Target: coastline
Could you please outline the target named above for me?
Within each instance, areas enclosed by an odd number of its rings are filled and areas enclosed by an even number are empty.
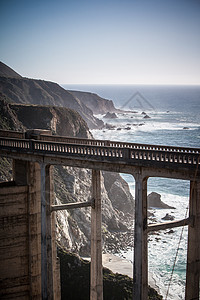
[[[110,269],[113,273],[118,273],[124,275],[126,275],[132,278],[133,278],[133,264],[128,260],[120,257],[114,254],[108,253],[102,253],[102,263],[103,267]],[[161,294],[161,291],[159,287],[156,283],[156,281],[152,273],[148,272],[148,284],[160,294]],[[84,260],[90,261],[90,257],[82,257],[83,261]]]
[[[105,267],[111,270],[112,272],[117,273],[118,273],[129,276],[129,277],[133,278],[133,264],[128,260],[120,257],[114,254],[107,253],[103,253],[102,256],[102,261],[103,267]],[[153,288],[160,294],[162,294],[161,293],[160,289],[156,283],[156,281],[152,273],[149,272],[148,275],[148,284]]]

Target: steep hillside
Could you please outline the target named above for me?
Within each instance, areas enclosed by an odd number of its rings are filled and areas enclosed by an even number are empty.
[[[61,298],[71,300],[85,300],[90,298],[90,291],[89,287],[90,283],[90,263],[86,261],[81,259],[75,255],[71,253],[59,249],[58,254],[60,259],[61,267]],[[103,300],[132,300],[133,286],[133,279],[125,275],[114,273],[107,268],[103,268]],[[161,300],[164,298],[159,295],[156,291],[149,286],[148,289],[148,300]]]
[[[20,78],[0,77],[0,92],[2,96],[6,97],[9,101],[14,103],[29,104],[46,105],[50,105],[69,108],[77,111],[87,123],[90,128],[98,128],[103,126],[103,122],[93,116],[93,112],[77,98],[67,91],[55,83],[41,80],[37,80],[24,78]]]
[[[0,95],[0,129],[12,130],[23,131],[24,129],[24,127],[13,110],[12,109],[10,105],[7,101],[6,97],[4,97]]]
[[[50,129],[52,132],[54,134],[66,136],[70,136],[90,138],[92,137],[89,131],[86,123],[76,111],[67,108],[54,106],[29,105],[14,104],[10,104],[9,106],[15,114],[20,122],[23,123],[23,126],[28,129],[36,128],[45,129]]]
[[[104,99],[93,93],[80,92],[76,91],[68,91],[63,88],[56,83],[42,80],[31,79],[25,78],[21,76],[9,67],[4,64],[0,61],[0,95],[6,98],[7,101],[15,103],[28,104],[47,105],[60,106],[65,107],[76,110],[82,117],[86,121],[88,125],[91,129],[95,128],[99,128],[103,127],[104,123],[100,120],[94,117],[93,114],[103,114],[109,112],[115,112],[117,111],[112,101]]]
[[[28,128],[50,129],[54,134],[88,138],[92,138],[86,123],[76,111],[65,108],[53,106],[26,105],[20,104],[8,104],[5,99],[1,99],[0,111],[1,115],[0,120],[0,128],[13,130],[24,131]],[[133,212],[133,199],[128,188],[121,177],[110,173],[109,180],[106,185],[102,179],[102,201],[103,205],[102,209],[104,248],[110,251],[116,251],[127,246],[127,232],[132,224],[132,215],[128,214]],[[70,212],[66,211],[57,212],[56,216],[57,220],[57,241],[63,247],[85,255],[89,253],[90,243],[90,208],[78,209]],[[91,199],[91,170],[81,169],[62,166],[54,167],[54,182],[56,203],[64,203],[71,202],[86,201]],[[11,161],[2,158],[0,166],[0,181],[11,180],[12,176],[11,169]],[[117,198],[119,193],[119,201],[124,203],[124,205],[117,204],[117,200],[112,202],[109,196],[111,189],[115,189],[116,185],[118,187],[114,196]],[[129,206],[129,213],[127,213],[126,204]]]
[[[75,91],[70,91],[72,95],[73,95],[79,99],[82,102],[89,108],[93,111],[94,114],[103,114],[109,112],[115,112],[119,111],[115,108],[112,100],[108,100],[101,97],[94,93],[85,92]]]
[[[6,65],[2,62],[0,60],[0,76],[5,77],[20,78],[22,78],[22,76],[20,75],[12,69]]]

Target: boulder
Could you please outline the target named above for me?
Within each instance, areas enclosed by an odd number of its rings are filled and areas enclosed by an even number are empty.
[[[106,129],[112,130],[115,129],[115,126],[111,124],[106,123],[104,127]]]
[[[165,203],[161,201],[161,195],[155,192],[153,192],[149,194],[147,198],[148,204],[148,208],[153,208],[151,207],[155,208],[168,209],[175,209],[175,207],[170,206]]]
[[[172,221],[176,218],[175,217],[167,213],[166,213],[165,217],[162,218],[162,220],[168,220]]]
[[[134,200],[132,195],[130,192],[129,187],[127,183],[119,174],[111,172],[103,172],[104,182],[108,195],[112,203],[114,209],[115,209],[126,214],[128,213],[133,214],[134,208]]]
[[[144,117],[144,119],[150,119],[150,116],[146,114]]]
[[[107,112],[105,116],[103,118],[113,119],[117,118],[117,115],[114,113]]]

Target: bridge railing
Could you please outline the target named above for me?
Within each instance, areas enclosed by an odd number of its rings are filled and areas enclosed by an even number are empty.
[[[19,139],[3,137],[4,138],[0,138],[0,145],[1,149],[9,150],[17,152],[38,153],[45,155],[47,154],[70,156],[84,159],[85,158],[108,161],[122,161],[126,163],[149,164],[160,164],[166,165],[173,164],[173,166],[182,164],[182,165],[194,167],[200,164],[200,153],[199,149],[181,148],[164,146],[129,144],[133,147],[127,147],[126,142],[123,149],[121,142],[119,147],[115,147],[115,143],[111,142],[112,146],[85,145],[85,144],[68,143],[37,140]]]
[[[200,153],[200,149],[196,148],[180,147],[174,146],[158,145],[154,145],[135,143],[131,143],[115,141],[106,140],[90,139],[76,138],[70,137],[54,136],[42,135],[39,140],[49,141],[78,144],[87,145],[100,146],[104,146],[120,148],[128,148],[142,150],[150,150],[165,151],[174,152],[195,153]]]
[[[12,131],[8,130],[4,130],[0,129],[0,137],[6,137],[13,138],[24,139],[25,137],[25,133],[23,132]]]
[[[18,139],[7,137],[0,137],[0,147],[3,149],[17,150],[18,151],[23,150],[21,151],[26,150],[26,151],[30,149],[32,144],[30,140],[22,139],[16,138]]]
[[[83,145],[101,146],[106,147],[124,148],[128,148],[140,150],[151,150],[172,152],[191,153],[200,153],[200,149],[196,148],[180,147],[175,146],[157,145],[144,144],[136,143],[121,142],[117,141],[103,140],[93,139],[79,138],[59,136],[47,135],[44,134],[39,136],[39,140],[47,142],[65,143]],[[0,130],[0,137],[6,137],[20,139],[25,139],[25,133],[21,132],[12,131],[4,130]]]

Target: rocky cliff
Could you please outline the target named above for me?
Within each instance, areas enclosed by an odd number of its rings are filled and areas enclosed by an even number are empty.
[[[6,77],[17,78],[22,78],[22,76],[20,75],[11,68],[0,61],[0,76]]]
[[[72,95],[73,95],[76,97],[88,107],[92,110],[94,114],[103,114],[109,112],[116,112],[118,111],[115,107],[112,100],[108,100],[101,97],[94,93],[85,92],[75,91],[70,91]]]
[[[8,103],[0,96],[0,128],[12,130],[24,131],[28,128],[33,128],[50,129],[55,134],[79,137],[92,138],[86,123],[76,111],[61,107],[49,106],[16,104]],[[126,232],[129,231],[132,222],[133,204],[134,200],[125,181],[117,174],[104,172],[102,179],[102,209],[104,249],[112,251],[118,251],[120,247],[123,248],[127,245],[127,236]],[[85,255],[89,254],[90,240],[90,208],[86,208],[56,213],[57,223],[57,241],[63,247],[79,253]],[[56,203],[62,203],[82,201],[88,201],[91,197],[91,171],[89,170],[60,166],[54,167],[54,177],[55,195]],[[11,162],[6,159],[1,160],[0,175],[1,180],[9,180],[12,178],[11,167]]]
[[[102,222],[103,244],[104,250],[113,252],[117,252],[121,249],[125,249],[129,245],[131,239],[129,239],[130,235],[126,232],[131,232],[131,228],[133,216],[133,207],[134,201],[128,187],[121,187],[126,184],[123,179],[118,175],[116,176],[112,173],[107,174],[115,186],[120,182],[121,186],[116,193],[115,203],[113,203],[109,197],[110,189],[109,184],[105,184],[107,178],[102,176],[101,194],[102,200]],[[88,255],[90,252],[90,208],[83,208],[63,212],[64,219],[61,215],[61,212],[57,212],[57,221],[58,242],[60,246],[65,248],[70,249],[83,255]],[[82,202],[91,200],[91,170],[67,167],[57,167],[55,170],[55,184],[56,200],[58,204],[81,201]],[[60,218],[63,218],[62,227],[59,223]],[[129,214],[127,211],[126,204],[130,209]],[[120,196],[120,193],[124,195],[123,200]],[[120,205],[122,209],[118,209]]]
[[[56,83],[42,80],[24,78],[9,67],[4,64],[0,61],[0,95],[6,98],[6,102],[7,101],[14,103],[28,104],[45,105],[64,107],[76,110],[88,124],[89,128],[101,128],[104,123],[100,120],[94,117],[93,113],[104,113],[109,111],[112,112],[116,110],[112,101],[104,99],[95,94],[82,92],[72,91],[68,91],[63,88]]]
[[[82,117],[87,123],[90,128],[98,128],[103,126],[103,122],[93,116],[93,112],[77,98],[72,95],[72,94],[61,87],[56,83],[39,80],[23,78],[0,77],[0,94],[8,99],[11,103],[31,104],[40,105],[49,105],[53,106],[64,107],[76,110]]]

